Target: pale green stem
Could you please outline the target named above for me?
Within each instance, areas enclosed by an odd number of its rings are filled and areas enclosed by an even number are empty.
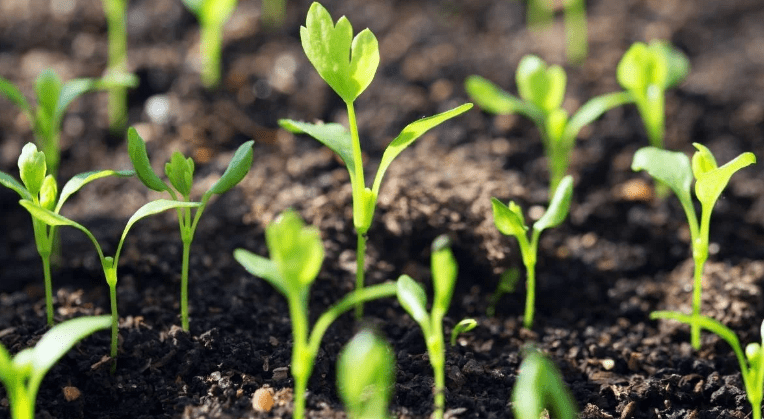
[[[532,328],[535,312],[535,264],[529,265],[531,266],[526,265],[527,275],[527,288],[526,301],[523,324],[526,329],[530,329]]]
[[[356,280],[356,290],[360,290],[364,288],[364,262],[366,243],[366,237],[362,234],[357,234],[357,248],[356,259],[357,263]],[[363,303],[358,303],[355,308],[355,315],[356,319],[361,319],[363,316]]]
[[[54,313],[52,297],[52,285],[50,259],[52,249],[53,239],[55,228],[51,226],[49,231],[47,225],[33,217],[32,219],[37,249],[42,261],[43,267],[47,322],[50,327],[54,324]]]
[[[182,329],[185,331],[189,331],[188,297],[188,286],[189,264],[190,249],[191,243],[190,241],[183,241],[183,255],[182,266],[181,289],[180,301]]]
[[[293,419],[301,419],[304,417],[305,403],[305,394],[308,380],[312,370],[315,355],[308,349],[308,316],[306,310],[307,303],[302,296],[289,296],[289,303],[290,315],[292,323],[293,342],[292,361],[292,375],[295,381],[294,388],[294,404]]]
[[[204,195],[200,206],[195,210],[193,222],[191,220],[191,208],[184,208],[182,213],[179,211],[178,215],[180,223],[182,243],[183,243],[183,253],[181,283],[181,293],[180,300],[182,329],[189,332],[188,292],[190,249],[199,220],[211,195]],[[190,201],[189,197],[185,197],[186,201]]]
[[[127,0],[103,0],[107,20],[108,40],[108,63],[109,71],[115,74],[127,74],[127,27],[126,20]],[[108,102],[109,123],[112,131],[118,133],[125,127],[127,120],[127,88],[116,85],[109,88]]]
[[[570,0],[564,11],[564,16],[566,36],[566,49],[568,61],[575,63],[581,63],[586,58],[588,50],[587,21],[585,4],[584,0]]]
[[[54,314],[52,294],[52,282],[51,277],[50,258],[42,256],[42,260],[45,280],[45,296],[46,302],[47,322],[50,327],[54,324]]]
[[[116,369],[116,362],[118,350],[118,320],[117,295],[116,287],[117,283],[117,272],[116,259],[113,259],[111,267],[105,266],[104,271],[106,276],[106,280],[109,287],[111,310],[112,319],[111,332],[111,347],[110,354],[112,361],[111,372],[114,373]]]
[[[204,85],[208,88],[216,87],[220,83],[221,72],[222,27],[214,24],[205,23],[201,23],[200,34],[201,72],[201,78]]]
[[[703,207],[701,213],[701,219],[699,235],[695,240],[693,244],[694,274],[693,296],[692,309],[693,315],[700,315],[702,302],[702,281],[704,265],[708,257],[709,235],[711,210]],[[694,321],[691,326],[691,343],[694,349],[699,350],[701,345],[700,336],[700,326]]]
[[[11,417],[15,419],[34,419],[35,403],[34,397],[27,391],[26,384],[22,380],[17,380],[15,388],[7,388],[11,406]]]
[[[427,346],[434,377],[434,386],[433,390],[434,398],[434,406],[433,419],[443,419],[445,407],[445,351],[443,342],[442,317],[433,313],[431,327],[432,333]]]
[[[352,102],[346,102],[351,138],[354,163],[354,167],[348,169],[354,171],[355,184],[351,185],[353,190],[353,206],[364,206],[365,202],[363,200],[365,185],[361,147],[354,107]],[[357,234],[357,253],[356,290],[363,289],[365,281],[364,277],[365,245],[365,240],[364,235],[369,226],[359,224],[366,221],[357,219],[359,213],[354,207],[354,224]],[[359,302],[355,310],[356,319],[363,317],[363,303]]]

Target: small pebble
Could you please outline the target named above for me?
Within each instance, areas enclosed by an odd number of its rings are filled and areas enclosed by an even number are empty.
[[[67,402],[71,402],[76,400],[81,396],[81,392],[80,391],[77,387],[71,386],[66,386],[62,389],[64,397]]]
[[[273,391],[271,388],[263,387],[255,391],[252,398],[252,404],[254,409],[259,412],[269,412],[272,408],[274,403],[273,396]]]

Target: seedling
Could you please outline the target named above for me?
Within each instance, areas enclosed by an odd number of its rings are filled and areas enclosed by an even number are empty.
[[[32,217],[50,226],[71,226],[83,231],[93,243],[97,251],[110,292],[112,327],[112,335],[110,355],[114,361],[112,365],[112,373],[116,368],[118,329],[118,317],[116,286],[118,281],[117,269],[119,257],[123,244],[128,232],[132,225],[142,218],[162,212],[169,209],[197,207],[201,204],[197,202],[186,202],[163,200],[158,200],[145,204],[134,213],[128,221],[120,239],[114,256],[104,256],[102,249],[93,235],[88,229],[81,225],[28,199],[23,199],[19,202],[31,213]]]
[[[515,417],[519,419],[539,419],[546,408],[550,409],[554,418],[565,419],[573,419],[577,417],[577,411],[576,404],[569,390],[563,381],[559,371],[552,361],[547,358],[537,350],[529,349],[522,363],[512,395],[512,408]]]
[[[17,192],[21,198],[54,212],[59,213],[65,201],[87,183],[100,178],[108,176],[128,177],[134,175],[133,171],[119,171],[107,170],[87,172],[76,175],[65,184],[59,197],[57,183],[54,176],[46,173],[47,167],[45,155],[32,143],[27,143],[23,148],[18,160],[21,182],[0,170],[0,184]],[[54,321],[50,259],[53,250],[57,227],[48,225],[33,216],[32,221],[37,250],[42,260],[44,277],[47,320],[48,325],[52,326]]]
[[[680,51],[671,46],[668,42],[655,40],[648,45],[640,42],[634,43],[624,55],[617,66],[617,78],[622,87],[630,94],[642,118],[650,144],[658,148],[664,148],[665,117],[665,91],[680,84],[686,77],[690,68],[689,62],[686,56]]]
[[[666,185],[675,193],[685,212],[689,224],[694,265],[694,277],[692,311],[694,316],[700,315],[703,268],[708,256],[710,220],[713,207],[734,173],[756,161],[755,156],[749,152],[743,153],[723,166],[718,167],[715,159],[708,148],[698,143],[692,143],[697,150],[692,157],[692,164],[686,155],[680,152],[673,152],[650,146],[639,149],[633,157],[632,171],[644,170],[654,178]],[[695,193],[701,204],[701,219],[698,223],[690,191],[693,175],[695,179]],[[692,323],[691,342],[695,350],[700,349],[700,324]]]
[[[457,338],[460,334],[471,330],[475,328],[478,324],[476,320],[470,318],[468,319],[464,319],[455,325],[452,331],[451,336],[450,342],[451,346],[455,346]]]
[[[430,361],[434,374],[434,403],[435,409],[433,415],[434,419],[442,419],[445,406],[445,349],[443,327],[443,319],[450,305],[457,276],[457,264],[450,248],[450,241],[447,236],[440,236],[433,241],[432,248],[431,264],[434,294],[432,306],[430,314],[426,311],[427,299],[424,289],[408,275],[402,275],[399,279],[397,285],[397,296],[401,305],[420,326],[423,333]]]
[[[739,339],[733,331],[721,323],[712,318],[702,315],[691,315],[670,311],[657,311],[650,314],[650,319],[672,319],[691,326],[703,328],[715,334],[727,342],[733,349],[741,369],[741,373],[748,399],[752,407],[753,419],[762,419],[761,403],[764,392],[764,321],[761,326],[762,344],[756,343],[749,343],[743,352]]]
[[[137,77],[114,74],[102,79],[75,79],[63,83],[54,71],[49,69],[42,72],[37,78],[34,86],[37,104],[37,108],[33,108],[18,88],[6,79],[0,77],[0,93],[10,100],[25,114],[32,125],[36,140],[46,157],[47,169],[50,174],[57,178],[60,158],[60,148],[59,141],[61,125],[64,113],[71,102],[81,95],[89,91],[117,86],[133,87],[137,85]]]
[[[535,305],[535,267],[537,260],[538,243],[541,232],[546,229],[556,227],[564,221],[569,211],[573,187],[573,178],[569,175],[563,178],[556,190],[547,210],[543,216],[533,224],[530,243],[526,231],[528,227],[525,223],[521,207],[512,201],[505,205],[495,197],[491,198],[495,225],[502,234],[515,236],[520,246],[523,262],[527,272],[527,290],[525,312],[523,322],[525,328],[530,329],[533,324]]]
[[[320,270],[325,255],[318,228],[306,226],[297,213],[288,209],[266,228],[266,243],[271,255],[270,260],[243,249],[235,249],[234,258],[251,274],[263,278],[287,298],[292,325],[293,343],[291,372],[294,379],[294,407],[293,418],[300,419],[304,417],[306,387],[324,334],[334,320],[361,301],[366,301],[395,295],[397,286],[393,283],[380,284],[351,292],[322,314],[314,325],[313,330],[309,332],[308,303],[310,287]]]
[[[202,195],[200,204],[193,213],[191,207],[178,207],[177,211],[183,247],[180,302],[182,327],[185,331],[189,331],[188,298],[188,283],[190,247],[200,218],[206,206],[212,195],[225,193],[241,181],[251,168],[253,157],[253,147],[254,141],[248,141],[241,145],[237,150],[221,178]],[[182,196],[182,201],[189,202],[193,179],[194,163],[191,158],[186,158],[179,152],[174,152],[170,160],[165,166],[165,173],[169,180],[172,188],[159,178],[154,172],[149,161],[144,141],[132,126],[128,131],[128,150],[130,158],[138,177],[144,185],[153,190],[160,192],[167,191],[175,201],[179,201],[178,195]]]
[[[395,357],[389,344],[370,330],[365,329],[360,332],[348,343],[339,356],[337,370],[337,386],[341,397],[348,413],[348,417],[352,419],[384,419],[389,418],[388,407],[394,386],[395,374]]]
[[[221,59],[223,27],[237,7],[237,0],[182,0],[186,7],[197,16],[200,27],[200,56],[202,63],[201,78],[204,85],[208,88],[216,87],[220,83],[221,73]]]
[[[532,120],[539,130],[549,166],[550,178],[550,191],[556,190],[560,181],[567,171],[576,137],[584,126],[592,122],[609,110],[627,103],[632,100],[629,94],[624,92],[616,92],[603,95],[590,99],[570,119],[568,112],[561,107],[566,89],[566,74],[563,68],[557,65],[548,66],[541,58],[533,55],[526,55],[519,63],[516,73],[516,81],[520,97],[513,96],[486,79],[475,75],[468,77],[465,82],[465,88],[470,97],[482,108],[488,112],[501,115],[520,114]]]
[[[366,243],[366,234],[371,225],[383,176],[392,161],[407,147],[431,128],[470,109],[473,105],[469,103],[453,109],[409,124],[388,146],[383,155],[371,189],[366,187],[360,142],[353,102],[371,83],[379,63],[379,52],[377,39],[369,29],[365,29],[353,38],[352,25],[346,17],[341,17],[335,25],[328,11],[319,2],[314,2],[308,12],[306,26],[301,27],[301,41],[306,55],[320,75],[345,102],[348,113],[350,133],[339,123],[315,124],[283,119],[278,122],[282,127],[294,133],[310,135],[333,151],[343,160],[349,173],[352,190],[354,227],[357,233],[357,256],[356,289],[362,289],[364,285],[364,263]],[[360,303],[356,310],[356,318],[362,317],[363,307]]]
[[[501,274],[499,282],[496,289],[490,298],[488,307],[485,313],[492,318],[495,314],[495,309],[502,296],[509,293],[514,293],[520,278],[520,271],[516,268],[509,268]]]
[[[108,55],[107,74],[123,77],[136,77],[127,72],[127,21],[126,16],[128,0],[102,0],[103,7],[107,23],[108,39]],[[126,86],[114,85],[109,88],[108,110],[110,127],[113,132],[118,133],[123,130],[127,122],[127,91]]]
[[[584,0],[570,0],[562,2],[566,36],[566,46],[567,58],[569,62],[580,63],[586,58],[588,51],[587,26],[586,8]],[[528,24],[532,29],[548,27],[554,16],[554,11],[552,7],[555,2],[544,0],[527,0],[527,20]]]
[[[0,380],[5,385],[10,405],[12,419],[34,419],[35,403],[40,384],[49,370],[78,342],[96,331],[108,328],[110,324],[109,316],[95,316],[91,317],[82,317],[66,321],[55,326],[45,333],[34,348],[27,348],[12,357],[4,346],[0,343]]]

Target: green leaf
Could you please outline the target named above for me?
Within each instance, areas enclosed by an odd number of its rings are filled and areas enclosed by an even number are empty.
[[[634,102],[633,96],[627,92],[615,92],[596,97],[591,99],[584,104],[579,109],[569,120],[562,137],[564,143],[572,144],[582,128],[600,117],[606,112],[616,107]]]
[[[560,107],[564,98],[566,83],[566,75],[564,70],[558,65],[554,65],[547,67],[546,63],[539,57],[532,55],[527,55],[521,59],[516,72],[516,81],[521,98],[525,100],[533,103],[547,113]]]
[[[377,194],[369,188],[365,187],[360,190],[361,195],[359,198],[359,205],[353,205],[353,216],[354,226],[359,234],[365,235],[370,227],[372,222],[377,200]]]
[[[55,208],[54,212],[59,212],[64,203],[71,195],[75,193],[85,185],[94,180],[109,176],[128,177],[135,175],[135,172],[131,170],[122,171],[106,170],[100,170],[81,173],[74,176],[66,183],[61,191],[61,195]]]
[[[224,193],[240,182],[249,171],[251,167],[253,159],[253,149],[254,141],[250,140],[241,145],[237,150],[225,171],[219,180],[209,189],[208,193],[216,194],[220,194]]]
[[[650,55],[647,48],[647,45],[641,42],[636,42],[630,47],[622,57],[617,66],[616,72],[617,80],[622,87],[627,90],[636,92],[640,92],[640,95],[645,95],[644,91],[651,78],[649,73],[650,67],[655,65],[651,61]]]
[[[533,226],[534,230],[540,232],[546,229],[555,227],[562,223],[568,214],[573,190],[573,177],[567,174],[560,182],[550,202],[548,209],[540,219]]]
[[[512,206],[516,207],[518,206],[511,201],[510,206],[505,205],[495,197],[491,197],[494,220],[494,223],[498,230],[503,234],[517,237],[525,234],[528,228],[524,223],[522,216],[518,215],[518,211],[513,211]]]
[[[705,173],[709,172],[717,168],[718,165],[714,157],[708,148],[698,143],[693,143],[693,144],[697,150],[693,155],[691,161],[693,175],[697,179]]]
[[[647,171],[652,177],[669,186],[677,196],[682,204],[686,208],[693,208],[690,192],[693,177],[690,160],[685,154],[661,149],[652,146],[640,148],[634,155],[632,166],[632,170],[636,171],[643,170]]]
[[[461,334],[469,331],[475,328],[478,324],[476,320],[471,318],[467,318],[469,319],[464,319],[457,323],[452,330],[450,344],[451,342],[451,346],[455,346],[457,337]]]
[[[8,174],[4,172],[0,171],[0,185],[1,185],[13,190],[19,194],[21,198],[31,200],[34,198],[32,196],[26,188],[14,178]]]
[[[128,150],[129,156],[138,177],[144,185],[153,190],[161,192],[169,190],[169,188],[154,172],[152,168],[147,154],[145,141],[140,136],[134,127],[128,128]]]
[[[237,0],[204,0],[201,6],[199,20],[204,24],[209,25],[222,26],[229,18],[235,10],[237,5]]]
[[[397,293],[397,297],[401,305],[422,328],[426,337],[429,333],[430,328],[429,323],[429,316],[426,310],[427,299],[424,289],[415,281],[409,276],[404,274],[400,276],[396,284]]]
[[[450,239],[445,235],[441,235],[434,240],[432,244],[431,267],[434,287],[433,312],[446,313],[450,305],[457,276],[458,268],[457,263],[450,248]]]
[[[190,194],[193,181],[194,163],[191,158],[185,158],[180,152],[176,151],[172,154],[170,161],[165,164],[165,172],[173,187],[185,197],[187,198]]]
[[[285,296],[289,296],[289,286],[281,275],[275,263],[271,260],[253,253],[244,249],[236,249],[234,253],[234,257],[247,271],[253,275],[264,279]]]
[[[302,45],[306,55],[319,74],[346,103],[353,102],[371,83],[379,63],[379,52],[377,39],[367,28],[352,39],[352,26],[346,17],[341,17],[335,26],[329,13],[319,2],[314,2],[307,13],[306,26],[301,27],[300,33]]]
[[[18,160],[18,164],[21,180],[30,194],[35,197],[38,195],[45,177],[47,169],[45,157],[44,153],[37,150],[37,147],[32,143],[27,143],[23,148]]]
[[[281,127],[295,134],[308,134],[332,150],[343,160],[350,175],[352,184],[354,181],[354,159],[352,149],[352,140],[351,135],[343,125],[336,123],[325,123],[315,124],[290,120],[281,118],[278,122]]]
[[[682,82],[686,77],[690,69],[690,64],[686,55],[679,50],[675,48],[667,41],[655,40],[650,43],[649,48],[662,57],[662,65],[666,67],[665,76],[663,79],[662,87],[666,89],[674,87]]]
[[[532,120],[537,126],[542,126],[544,117],[543,110],[539,108],[532,102],[526,102],[506,92],[496,85],[483,77],[474,75],[467,78],[465,84],[465,89],[470,97],[479,107],[488,112],[501,115],[506,115],[516,113],[522,114]]]
[[[407,125],[401,132],[388,146],[385,150],[375,177],[372,189],[377,196],[384,174],[391,163],[401,152],[429,130],[439,125],[445,121],[461,114],[474,107],[472,103],[467,103],[445,112],[425,118],[420,119]]]
[[[523,360],[512,395],[513,413],[517,419],[539,419],[543,408],[548,407],[551,412],[551,417],[562,419],[573,419],[577,417],[575,401],[563,381],[560,372],[553,363],[540,353],[534,350]]]
[[[41,207],[31,201],[23,199],[19,202],[33,217],[51,226],[69,226],[77,228],[89,234],[89,232],[85,227],[61,215]]]
[[[62,81],[52,69],[46,69],[37,77],[34,87],[38,104],[38,110],[43,109],[47,118],[52,118],[55,114],[56,107],[62,88]]]
[[[5,347],[0,343],[0,379],[6,387],[6,391],[12,391],[11,387],[13,382],[17,375],[14,368],[11,356]]]
[[[65,83],[60,90],[60,93],[57,99],[53,114],[54,120],[54,126],[58,127],[63,116],[67,108],[71,102],[81,95],[93,89],[97,88],[97,80],[87,78],[85,79],[74,79]]]
[[[550,141],[552,147],[561,147],[566,150],[572,144],[566,144],[562,142],[564,132],[568,122],[568,113],[564,109],[558,108],[550,111],[545,121],[545,130]],[[568,159],[567,154],[564,158]]]
[[[19,89],[12,83],[8,80],[4,78],[0,77],[0,94],[4,95],[10,101],[28,115],[31,115],[31,108],[28,102]]]
[[[324,249],[318,229],[313,226],[306,226],[298,214],[292,210],[287,210],[266,228],[266,240],[272,261],[276,264],[281,276],[288,285],[291,292],[301,292],[313,282],[320,271],[324,256]]]
[[[58,192],[57,183],[54,176],[49,174],[45,178],[42,185],[40,193],[40,197],[39,201],[41,206],[49,210],[53,210],[55,206]]]
[[[392,393],[395,376],[395,361],[392,349],[385,340],[379,337],[368,329],[364,329],[355,336],[342,350],[337,362],[337,386],[342,400],[351,419],[382,419],[387,417],[388,406]]]
[[[747,152],[740,155],[725,165],[703,173],[696,179],[695,192],[698,199],[704,207],[712,207],[728,183],[732,175],[741,169],[756,162],[755,154]],[[696,143],[693,144],[700,150],[700,145]]]
[[[160,213],[169,209],[182,208],[193,208],[198,207],[202,204],[199,202],[188,202],[160,199],[148,203],[139,208],[129,219],[123,231],[115,256],[115,266],[116,266],[122,245],[131,227],[138,221],[143,218]]]

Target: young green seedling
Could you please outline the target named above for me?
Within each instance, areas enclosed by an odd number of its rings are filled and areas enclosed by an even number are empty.
[[[486,312],[487,316],[493,317],[495,314],[496,307],[501,298],[505,294],[514,293],[520,278],[520,270],[516,268],[510,268],[502,273],[496,289],[490,298]]]
[[[190,249],[199,220],[208,202],[213,195],[223,194],[239,183],[250,170],[253,159],[253,147],[254,141],[247,141],[238,148],[228,166],[219,180],[214,184],[202,195],[200,204],[194,212],[190,207],[178,207],[178,215],[181,238],[183,245],[180,306],[182,327],[184,331],[189,331],[188,298],[188,285]],[[180,194],[183,201],[190,202],[190,195],[193,181],[194,163],[191,158],[186,158],[179,152],[174,152],[170,160],[165,166],[165,173],[169,180],[172,188],[159,178],[154,172],[149,161],[144,141],[132,126],[128,131],[128,150],[131,161],[139,178],[148,188],[160,192],[166,191],[171,195],[172,199],[177,201]]]
[[[72,319],[58,324],[45,333],[34,348],[27,348],[12,357],[4,346],[0,343],[0,380],[5,385],[10,405],[12,419],[34,419],[35,403],[40,384],[49,370],[78,342],[96,331],[109,328],[110,322],[109,316],[96,316]]]
[[[547,358],[537,350],[529,349],[522,363],[512,395],[512,408],[515,417],[519,419],[539,419],[543,410],[548,407],[552,413],[552,417],[556,419],[573,419],[577,417],[576,404],[569,390],[562,380],[561,374],[552,361]]]
[[[294,407],[293,418],[300,419],[304,417],[306,388],[324,333],[335,319],[361,301],[366,301],[395,295],[397,286],[393,283],[381,284],[353,291],[321,315],[313,327],[313,331],[309,331],[308,305],[310,286],[320,271],[324,256],[324,250],[318,229],[311,226],[306,226],[297,213],[288,209],[266,228],[266,243],[271,255],[270,259],[262,257],[243,249],[236,249],[233,256],[247,271],[256,276],[263,278],[287,298],[292,325],[293,343],[291,372],[294,379]]]
[[[546,229],[556,227],[564,221],[569,211],[573,187],[573,178],[569,175],[564,177],[557,188],[546,212],[539,220],[534,223],[531,235],[531,239],[529,242],[526,231],[528,227],[525,223],[521,207],[512,201],[505,205],[495,197],[491,198],[495,225],[502,234],[515,236],[519,243],[523,261],[527,272],[527,292],[524,319],[524,327],[530,329],[533,324],[535,305],[535,267],[537,260],[538,243],[541,232]]]
[[[58,187],[54,175],[46,174],[47,170],[45,155],[32,143],[27,143],[23,148],[18,160],[21,183],[8,174],[0,171],[0,184],[17,192],[21,198],[34,203],[54,212],[59,213],[65,201],[86,184],[94,180],[108,176],[128,177],[133,175],[134,171],[119,171],[107,170],[87,172],[76,175],[65,184],[59,197]],[[33,216],[32,221],[37,250],[42,260],[44,277],[47,320],[48,325],[52,326],[54,312],[53,308],[50,260],[53,250],[57,227],[48,225]]]
[[[589,99],[571,118],[561,106],[563,101],[566,87],[566,74],[563,68],[557,65],[548,66],[541,58],[533,55],[526,55],[519,63],[516,73],[516,81],[520,97],[513,96],[486,79],[475,75],[468,77],[465,82],[465,88],[470,97],[482,108],[488,112],[501,115],[518,113],[532,120],[539,130],[549,167],[550,177],[550,191],[556,190],[560,181],[567,171],[576,137],[584,126],[592,122],[609,110],[627,103],[632,100],[629,94],[624,92],[615,92]]]
[[[665,91],[680,84],[687,76],[690,66],[687,57],[680,51],[671,46],[668,42],[655,40],[648,45],[640,42],[634,43],[624,55],[617,66],[617,79],[620,84],[629,94],[636,105],[644,124],[650,144],[658,148],[664,148],[665,115]]]
[[[221,73],[221,56],[223,36],[223,27],[237,7],[237,0],[182,0],[186,7],[197,16],[200,27],[200,40],[201,78],[204,85],[208,88],[216,87],[220,83]]]
[[[692,143],[697,150],[692,157],[692,164],[686,155],[680,152],[673,152],[650,146],[639,149],[634,156],[631,169],[635,171],[644,170],[654,178],[674,191],[684,210],[688,221],[691,237],[692,252],[694,263],[694,278],[692,308],[693,315],[700,315],[703,268],[708,256],[710,221],[713,207],[734,173],[743,168],[756,162],[755,156],[749,152],[744,153],[719,168],[715,159],[708,148],[698,143]],[[696,180],[695,193],[701,205],[701,218],[698,222],[690,192],[693,176]],[[696,350],[700,348],[700,327],[693,323],[691,335],[691,343]]]
[[[340,354],[337,366],[337,387],[350,419],[389,419],[388,407],[394,386],[395,376],[395,356],[389,344],[370,330],[364,329],[355,336],[345,347]]]
[[[127,72],[127,21],[126,16],[128,0],[102,0],[103,7],[107,23],[108,39],[108,55],[107,74],[119,77],[136,77]],[[109,88],[108,110],[110,127],[113,132],[118,133],[123,130],[127,122],[127,86],[114,85]]]
[[[346,17],[341,17],[335,26],[329,13],[321,4],[313,2],[307,16],[306,26],[301,27],[301,41],[306,55],[319,74],[342,99],[347,106],[350,133],[339,123],[314,124],[283,119],[278,122],[284,128],[294,133],[308,134],[332,150],[343,160],[349,173],[352,190],[354,228],[357,233],[357,258],[356,287],[361,290],[364,285],[364,263],[366,243],[366,234],[371,225],[383,176],[388,167],[398,155],[424,133],[445,121],[469,110],[473,104],[464,104],[454,109],[410,123],[388,146],[383,155],[371,189],[366,186],[364,174],[360,142],[354,107],[354,101],[371,83],[379,63],[379,52],[377,39],[369,29],[365,29],[353,38],[352,25]],[[362,317],[363,308],[360,304],[356,309],[356,317]]]
[[[451,336],[450,343],[452,347],[456,345],[457,338],[460,334],[471,330],[475,328],[478,324],[476,320],[469,318],[464,319],[455,325],[452,331]]]
[[[727,342],[733,349],[741,369],[741,373],[748,400],[752,407],[753,419],[762,419],[761,403],[764,392],[764,351],[763,347],[764,341],[764,321],[761,326],[762,344],[756,343],[751,343],[747,345],[744,352],[737,336],[732,330],[714,319],[703,315],[691,315],[670,311],[658,311],[650,313],[650,319],[671,319],[696,327],[703,328],[715,334]]]
[[[568,61],[574,63],[580,63],[586,58],[588,51],[587,26],[586,6],[584,0],[569,0],[565,2],[562,2],[565,27],[566,43],[566,51]],[[551,7],[556,3],[543,0],[527,0],[527,23],[532,29],[548,27],[554,17],[554,11]]]
[[[118,331],[118,318],[116,286],[118,281],[117,271],[120,252],[128,232],[132,225],[142,218],[162,212],[169,209],[198,207],[201,203],[195,202],[186,202],[163,200],[159,200],[147,203],[137,210],[128,221],[120,239],[114,256],[105,256],[100,245],[91,232],[83,226],[31,200],[23,199],[19,202],[31,213],[32,217],[50,226],[71,226],[83,231],[90,239],[96,248],[110,293],[110,301],[112,313],[112,335],[110,355],[114,361],[112,365],[112,373],[116,367]]]
[[[399,279],[397,285],[397,296],[401,305],[420,326],[422,330],[434,375],[434,403],[435,409],[433,415],[434,419],[442,419],[445,406],[445,349],[443,327],[443,319],[450,305],[457,276],[458,267],[450,247],[450,241],[447,236],[440,236],[433,241],[432,248],[431,264],[434,294],[432,307],[430,313],[426,312],[427,297],[423,288],[409,276],[403,274]]]
[[[102,79],[75,79],[63,83],[54,71],[48,68],[37,77],[34,88],[37,103],[37,107],[33,108],[18,88],[6,79],[0,77],[0,93],[6,97],[19,108],[26,115],[32,126],[38,144],[46,156],[47,169],[50,174],[57,178],[60,158],[60,148],[59,141],[61,125],[64,113],[71,102],[81,95],[89,91],[117,86],[135,87],[139,81],[134,76],[112,75]]]

